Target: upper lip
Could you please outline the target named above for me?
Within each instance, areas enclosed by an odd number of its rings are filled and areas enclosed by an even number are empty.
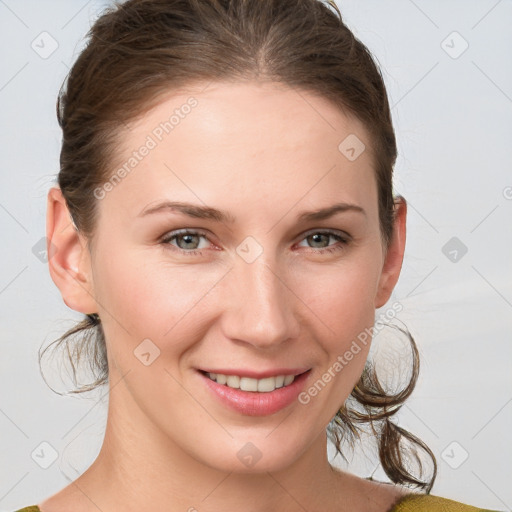
[[[261,379],[270,377],[274,377],[282,375],[292,375],[297,376],[309,370],[311,368],[279,368],[262,371],[258,371],[245,369],[229,369],[221,368],[217,369],[209,368],[201,368],[200,371],[207,373],[224,374],[222,375],[246,377],[257,379]]]

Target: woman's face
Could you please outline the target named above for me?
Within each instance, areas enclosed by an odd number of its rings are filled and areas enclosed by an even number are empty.
[[[384,305],[399,274],[402,253],[388,269],[380,236],[376,180],[367,132],[359,121],[347,117],[324,99],[279,85],[211,83],[208,87],[172,94],[123,133],[115,170],[125,167],[109,185],[97,190],[99,217],[94,249],[85,271],[107,341],[111,384],[110,413],[129,420],[135,431],[171,446],[207,465],[231,471],[274,470],[284,468],[325,438],[325,429],[360,377],[370,346],[357,341],[359,335],[374,324],[375,308]],[[215,383],[205,372],[220,374]]]

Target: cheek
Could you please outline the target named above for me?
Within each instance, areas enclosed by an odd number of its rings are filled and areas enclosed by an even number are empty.
[[[199,271],[196,265],[170,266],[148,254],[147,251],[134,252],[130,257],[118,257],[112,253],[104,257],[95,274],[95,279],[98,283],[95,287],[96,298],[104,309],[103,324],[107,340],[116,340],[116,344],[125,351],[129,347],[134,348],[143,340],[149,338],[162,350],[180,351],[186,345],[191,343],[201,330],[201,324],[207,320],[207,295],[221,276],[218,269],[211,269],[206,272],[200,272],[201,278],[198,278]]]
[[[356,258],[348,259],[337,266],[325,267],[318,270],[313,277],[302,277],[298,283],[300,295],[320,322],[325,326],[324,331],[329,334],[326,338],[329,344],[329,352],[333,349],[343,349],[344,343],[374,323],[375,311],[374,303],[376,287],[379,275],[376,263],[362,254]]]
[[[364,255],[356,261],[345,261],[337,268],[324,269],[315,278],[301,281],[302,285],[301,296],[313,298],[308,304],[320,329],[317,333],[323,354],[318,373],[303,397],[304,402],[311,400],[322,410],[326,420],[330,419],[346,399],[361,376],[371,345],[371,329],[375,321],[374,295],[379,274],[377,265],[369,258],[364,263]],[[326,394],[323,389],[330,389]]]

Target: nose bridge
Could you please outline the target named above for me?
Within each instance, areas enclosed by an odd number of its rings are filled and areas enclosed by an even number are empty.
[[[298,323],[294,313],[294,306],[293,295],[286,285],[286,274],[276,262],[275,258],[264,252],[252,262],[248,262],[242,257],[238,258],[231,273],[232,285],[230,289],[232,294],[229,311],[226,315],[224,328],[226,335],[233,339],[244,341],[260,348],[271,347],[298,335]]]

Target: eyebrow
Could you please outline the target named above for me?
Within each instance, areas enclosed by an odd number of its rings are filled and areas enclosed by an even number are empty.
[[[144,217],[151,214],[169,212],[178,212],[195,218],[208,219],[223,223],[233,224],[237,219],[231,214],[212,207],[202,206],[190,203],[174,201],[164,201],[151,207],[143,209],[137,217]],[[356,204],[343,203],[337,203],[331,206],[311,211],[303,211],[298,216],[298,220],[305,222],[313,221],[325,220],[339,213],[351,211],[361,213],[366,216],[365,210]]]

